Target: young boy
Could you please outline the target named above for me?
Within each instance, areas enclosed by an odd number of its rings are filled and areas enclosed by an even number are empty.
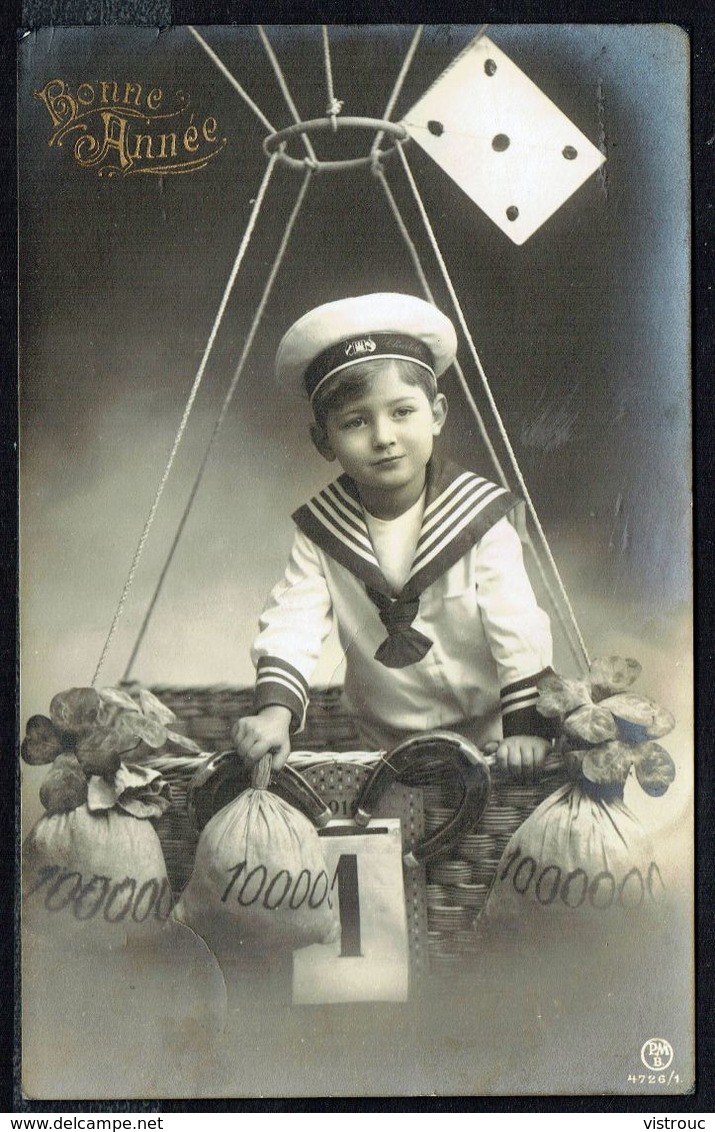
[[[329,303],[307,313],[283,337],[276,356],[276,378],[288,391],[310,398],[314,419],[312,441],[325,460],[338,462],[344,473],[293,515],[297,530],[285,577],[271,592],[251,654],[257,667],[254,715],[238,721],[231,734],[238,751],[252,762],[271,751],[275,770],[284,765],[290,750],[290,735],[303,727],[311,677],[324,640],[335,619],[346,662],[345,695],[368,749],[387,749],[411,735],[434,729],[455,730],[479,745],[500,738],[496,761],[506,770],[529,777],[538,770],[550,745],[548,723],[535,712],[536,678],[552,663],[549,620],[537,604],[524,568],[519,538],[506,517],[518,501],[508,491],[438,458],[432,447],[447,418],[447,402],[435,383],[456,355],[456,334],[450,320],[429,303],[411,296],[378,293]]]

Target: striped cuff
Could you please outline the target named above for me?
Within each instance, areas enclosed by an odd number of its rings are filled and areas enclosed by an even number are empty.
[[[510,684],[501,690],[502,731],[505,738],[517,735],[538,736],[549,739],[555,736],[554,721],[541,716],[536,709],[538,698],[537,681],[552,669],[547,668],[531,676]]]
[[[306,681],[298,670],[279,658],[264,655],[258,660],[256,681],[254,691],[254,708],[256,712],[273,705],[280,705],[288,708],[292,716],[291,733],[300,732],[304,727],[307,708],[309,700],[309,689]]]

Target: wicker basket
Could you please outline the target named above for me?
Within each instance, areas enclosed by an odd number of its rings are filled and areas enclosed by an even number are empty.
[[[566,780],[561,759],[548,759],[543,777],[535,785],[522,785],[499,780],[493,781],[488,804],[474,830],[464,835],[448,855],[427,865],[427,899],[428,943],[431,972],[448,974],[462,970],[476,960],[483,950],[484,942],[480,933],[474,930],[478,916],[486,901],[503,852],[510,838],[538,805]],[[427,831],[440,825],[457,802],[448,785],[424,788],[424,816]]]
[[[191,688],[162,687],[151,688],[155,695],[177,715],[181,732],[194,739],[204,752],[214,753],[231,747],[230,730],[234,722],[252,711],[253,690],[219,686]],[[166,759],[161,771],[169,783],[172,806],[155,824],[164,851],[169,879],[176,898],[181,893],[191,874],[198,836],[190,821],[187,806],[187,794],[191,779],[196,770],[196,760],[177,757],[175,767]],[[340,704],[341,688],[333,688],[313,690],[304,730],[301,734],[301,746],[313,751],[356,751],[361,745],[354,724]]]
[[[253,705],[253,688],[239,689],[224,686],[194,688],[154,687],[151,691],[182,720],[181,731],[196,741],[203,750],[216,751],[230,747],[230,728],[239,717],[251,714]],[[313,751],[332,751],[341,752],[360,749],[362,744],[353,720],[342,706],[340,686],[312,690],[304,730],[300,736],[301,747]]]
[[[462,838],[449,854],[427,865],[426,907],[430,972],[446,975],[463,970],[478,956],[483,943],[473,926],[486,899],[502,853],[510,837],[541,801],[566,781],[561,762],[547,762],[546,772],[538,784],[531,786],[495,781],[489,802],[476,828]],[[223,686],[191,688],[155,687],[151,690],[177,715],[181,729],[209,753],[230,748],[230,728],[236,719],[251,712],[254,691]],[[170,785],[172,808],[155,824],[165,853],[168,874],[174,892],[178,895],[190,877],[198,836],[190,822],[187,807],[187,790],[196,765],[178,758],[175,765],[161,768]],[[354,722],[342,706],[340,687],[313,690],[300,745],[304,751],[342,753],[360,751],[361,741]],[[444,822],[460,801],[453,784],[446,782],[421,788],[425,832],[429,834]]]

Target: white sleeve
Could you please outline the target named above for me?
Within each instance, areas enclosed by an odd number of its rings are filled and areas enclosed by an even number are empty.
[[[539,606],[525,568],[519,536],[507,518],[502,518],[488,531],[476,548],[476,571],[477,599],[485,632],[497,667],[501,691],[501,707],[505,735],[526,734],[550,734],[550,726],[534,709],[537,700],[536,679],[552,664],[552,639],[549,617]]]
[[[257,669],[254,703],[255,711],[275,703],[289,708],[293,716],[295,731],[303,729],[309,697],[309,684],[324,641],[332,626],[332,604],[319,553],[312,540],[297,530],[283,579],[274,587],[259,620],[259,633],[252,646],[251,657]]]

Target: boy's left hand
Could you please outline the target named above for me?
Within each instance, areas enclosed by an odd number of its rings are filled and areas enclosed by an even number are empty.
[[[500,741],[495,753],[496,763],[499,769],[512,777],[527,781],[535,781],[540,774],[547,753],[551,747],[550,741],[541,737],[531,736],[513,736]]]

